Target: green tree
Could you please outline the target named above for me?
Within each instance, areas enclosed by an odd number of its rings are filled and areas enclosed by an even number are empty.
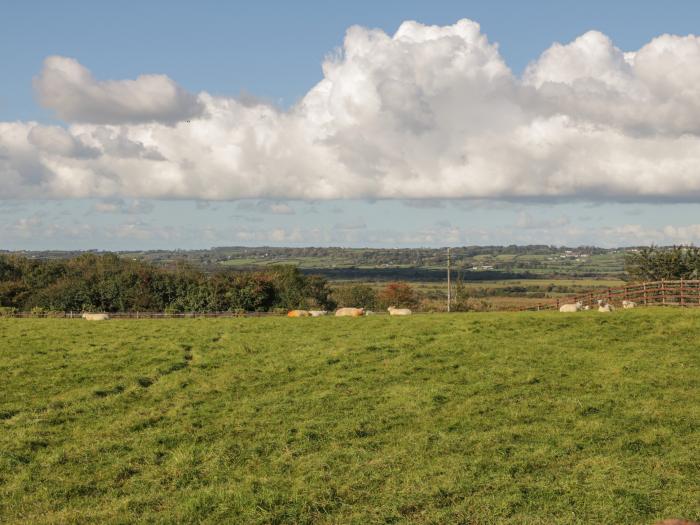
[[[354,307],[363,308],[371,310],[377,308],[377,295],[375,291],[371,286],[362,284],[357,284],[348,286],[340,286],[334,289],[333,296],[339,307]]]
[[[625,263],[625,269],[632,280],[643,281],[653,281],[665,279],[669,280],[680,279],[697,279],[700,274],[700,248],[692,246],[677,246],[662,248],[651,246],[626,254]]]

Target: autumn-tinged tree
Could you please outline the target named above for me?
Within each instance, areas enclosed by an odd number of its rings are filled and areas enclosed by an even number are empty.
[[[390,306],[394,306],[400,308],[415,308],[418,304],[418,298],[416,293],[412,287],[407,283],[403,282],[393,282],[386,285],[378,294],[378,301],[381,306],[385,308]]]

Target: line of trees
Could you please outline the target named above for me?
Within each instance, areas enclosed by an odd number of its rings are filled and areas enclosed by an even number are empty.
[[[251,311],[267,311],[278,309],[311,308],[331,309],[335,307],[328,281],[323,277],[302,274],[295,266],[275,266],[261,272],[222,272],[207,274],[186,264],[177,263],[169,267],[158,267],[147,263],[121,258],[113,254],[85,254],[71,259],[41,261],[13,255],[0,255],[0,307],[25,311],[40,309],[48,311],[166,311],[170,312]]]
[[[657,247],[651,246],[626,254],[625,269],[632,281],[656,281],[661,280],[696,279],[700,278],[700,248],[692,246]]]

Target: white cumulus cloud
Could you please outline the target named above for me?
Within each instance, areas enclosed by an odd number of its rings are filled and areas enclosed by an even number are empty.
[[[694,201],[700,199],[700,37],[661,35],[637,50],[622,51],[604,34],[592,30],[567,44],[556,43],[530,64],[521,78],[513,74],[497,48],[472,20],[462,20],[451,26],[430,26],[405,21],[393,36],[358,26],[348,29],[343,47],[323,61],[323,79],[287,111],[255,100],[189,94],[164,75],[145,75],[133,80],[99,81],[74,59],[50,56],[35,83],[41,101],[65,121],[66,127],[52,127],[33,122],[0,122],[0,198],[191,198],[205,200],[263,199],[272,202],[349,198],[419,200],[462,199],[640,201]],[[287,213],[284,207],[270,213]]]
[[[33,82],[40,101],[44,106],[54,110],[59,117],[67,121],[114,124],[153,121],[171,123],[201,114],[203,108],[195,96],[187,92],[165,75],[141,75],[136,80],[102,81],[95,80],[90,71],[74,59],[60,56],[51,56],[45,60],[42,72]]]

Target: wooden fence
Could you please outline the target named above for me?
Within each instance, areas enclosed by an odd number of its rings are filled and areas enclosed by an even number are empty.
[[[579,301],[585,306],[597,307],[599,300],[620,307],[625,300],[634,302],[638,306],[670,306],[695,307],[700,306],[700,280],[662,280],[653,282],[633,283],[625,286],[601,290],[552,300],[522,309],[523,310],[558,310],[561,305],[569,303],[575,303]]]

